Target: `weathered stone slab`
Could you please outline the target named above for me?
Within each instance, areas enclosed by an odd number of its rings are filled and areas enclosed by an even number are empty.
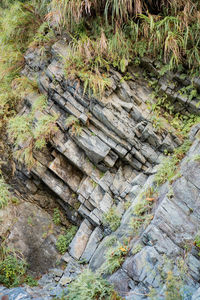
[[[81,204],[81,205],[78,209],[79,214],[83,217],[85,218],[89,217],[91,211],[83,204]]]
[[[92,226],[89,221],[85,219],[81,224],[74,238],[70,244],[69,247],[70,250],[69,251],[70,255],[76,259],[80,259],[80,258],[83,253],[85,249],[90,236],[92,232]]]
[[[158,155],[151,146],[147,144],[143,144],[141,148],[141,152],[146,158],[150,163],[157,163],[158,161]]]
[[[103,191],[108,191],[111,184],[113,180],[113,176],[108,170],[103,177],[99,180],[99,185],[105,190]]]
[[[103,142],[96,136],[90,135],[88,131],[83,130],[80,136],[74,136],[72,137],[76,142],[79,146],[81,148],[84,150],[89,158],[96,163],[98,163],[104,159],[108,154],[111,148]]]
[[[118,118],[120,117],[116,117],[110,109],[105,108],[101,109],[100,107],[101,106],[95,105],[93,109],[93,114],[102,122],[109,128],[122,138],[126,139],[130,143],[132,144],[132,140],[134,139],[135,134],[133,128],[135,127],[133,127],[131,131],[130,123],[130,119],[126,121],[129,122],[125,124]]]
[[[156,225],[159,229],[166,233],[171,240],[177,245],[181,245],[185,244],[186,241],[191,241],[195,235],[196,235],[199,228],[198,224],[196,222],[195,218],[191,216],[188,216],[175,204],[177,200],[175,199],[170,199],[170,200],[166,197],[165,197],[160,205],[157,210],[153,219],[152,224]]]
[[[200,190],[191,182],[187,180],[182,175],[182,177],[175,181],[173,185],[173,194],[176,200],[176,204],[188,215],[192,213],[200,219]],[[200,172],[199,175],[200,177]]]
[[[158,287],[160,282],[161,278],[159,274],[159,269],[158,271],[157,266],[162,260],[160,256],[156,250],[152,247],[145,247],[138,253],[136,255],[126,259],[123,265],[123,268],[127,273],[129,277],[136,281],[139,281],[151,286]]]
[[[71,162],[86,174],[91,176],[93,179],[98,180],[100,177],[100,173],[96,168],[95,170],[93,164],[89,161],[88,160],[86,155],[72,140],[68,140],[65,144],[65,150],[63,153]]]
[[[120,269],[117,271],[109,277],[109,281],[115,288],[122,297],[124,297],[130,290],[130,284],[132,288],[133,285],[134,287],[134,284],[130,277],[123,271],[125,270]]]
[[[94,189],[95,188],[94,183],[90,177],[88,177],[82,181],[81,185],[80,185],[78,190],[77,193],[82,195],[85,199],[88,199]]]
[[[92,115],[90,118],[91,123],[95,125],[95,127],[96,127],[115,142],[123,148],[128,149],[126,150],[131,150],[131,145],[126,141],[120,138],[116,133],[112,131],[107,127],[100,121]]]
[[[76,192],[78,189],[80,185],[83,175],[81,171],[75,168],[75,166],[71,165],[65,158],[58,154],[54,160],[54,161],[50,163],[49,168],[51,170],[61,178],[72,190]]]
[[[90,200],[93,205],[97,207],[103,198],[105,194],[104,188],[103,190],[98,184],[93,190],[90,196]],[[91,201],[92,200],[94,201]]]
[[[111,150],[108,155],[104,158],[104,162],[106,166],[110,168],[114,167],[115,164],[118,158],[118,156],[115,152]]]
[[[90,237],[86,247],[81,257],[82,260],[83,258],[86,262],[90,262],[89,261],[94,253],[100,242],[103,237],[103,235],[102,230],[98,227],[96,227],[94,231],[92,233]]]
[[[111,207],[113,203],[113,200],[109,193],[106,193],[101,201],[100,200],[99,207],[101,210],[102,211],[105,213],[108,212]]]
[[[171,258],[175,258],[182,253],[182,249],[180,248],[175,244],[172,241],[167,235],[168,234],[163,232],[155,226],[151,224],[146,228],[146,229],[143,234],[141,239],[146,245],[153,246],[158,252],[158,253],[163,255],[164,254]]]
[[[125,159],[134,169],[138,170],[138,171],[142,169],[142,164],[136,159],[135,159],[131,153],[128,153],[125,158]]]

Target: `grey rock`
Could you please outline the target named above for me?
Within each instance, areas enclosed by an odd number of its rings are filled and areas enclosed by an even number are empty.
[[[148,285],[154,286],[155,284],[157,288],[157,283],[155,280],[159,275],[159,273],[156,267],[159,261],[161,264],[161,258],[158,253],[153,247],[149,247],[147,246],[134,256],[126,259],[123,265],[123,269],[127,272],[128,276],[134,280],[138,281],[143,282]]]
[[[145,128],[142,133],[142,137],[141,140],[144,141],[148,141],[150,145],[151,145],[156,148],[157,148],[161,145],[161,141],[159,137],[155,134],[154,130],[151,124],[149,123]]]
[[[62,257],[61,259],[67,263],[69,263],[69,262],[72,258],[67,251]]]
[[[188,215],[189,215],[193,212],[200,220],[200,214],[199,210],[200,206],[199,202],[200,200],[200,193],[198,188],[197,188],[183,177],[179,178],[181,179],[176,180],[174,184],[173,185],[173,192],[174,196],[176,199],[176,204],[181,207],[182,210]]]
[[[107,244],[110,239],[108,236],[104,238],[97,248],[93,255],[91,259],[90,258],[89,266],[92,271],[95,271],[104,263],[105,259],[105,253],[107,252],[108,248]]]
[[[104,159],[106,157],[110,150],[110,147],[109,147],[104,143],[96,136],[92,136],[88,135],[89,134],[84,131],[82,131],[80,136],[73,136],[73,138],[76,142],[86,153],[89,158],[96,163],[98,163]]]
[[[90,196],[90,201],[93,206],[98,207],[99,204],[102,200],[105,194],[105,191],[100,187],[102,186],[97,185],[94,189]]]
[[[113,180],[113,175],[108,171],[107,171],[104,176],[100,179],[99,184],[104,190],[105,191],[107,192]]]
[[[196,234],[198,229],[198,225],[196,223],[196,218],[195,220],[192,216],[188,216],[181,210],[177,208],[179,207],[175,204],[176,200],[175,199],[171,199],[169,200],[166,196],[161,203],[156,211],[152,224],[156,225],[159,229],[166,233],[169,238],[177,245],[182,245],[187,241],[192,240],[193,238]]]
[[[100,202],[99,205],[99,209],[100,207],[101,211],[105,213],[108,212],[111,207],[113,203],[113,200],[109,193],[106,193],[103,198]]]
[[[124,269],[119,269],[118,271],[113,274],[109,277],[109,281],[115,288],[122,297],[123,297],[128,294],[128,293],[130,290],[130,285],[132,282],[132,286],[134,284],[130,277],[122,270]]]
[[[82,195],[85,199],[88,199],[95,187],[94,188],[94,184],[90,177],[88,177],[84,180],[83,180],[77,192],[77,193]]]
[[[69,252],[71,256],[77,259],[81,259],[80,258],[83,253],[85,249],[90,236],[92,232],[92,225],[86,220],[84,220],[81,224],[75,236],[69,246]]]
[[[82,203],[78,209],[79,214],[83,217],[85,218],[89,217],[91,211],[83,204]]]
[[[147,176],[145,174],[141,173],[135,177],[131,182],[132,187],[133,186],[136,185],[143,186],[147,179]]]
[[[154,149],[147,144],[143,144],[141,150],[141,152],[147,160],[151,163],[157,163],[158,161],[158,155],[154,150]]]
[[[187,262],[189,269],[189,271],[192,277],[197,281],[199,280],[200,263],[200,262],[197,258],[190,254],[188,257]]]
[[[83,259],[88,262],[90,262],[89,261],[94,253],[100,242],[103,237],[103,235],[102,230],[98,227],[96,227],[94,231],[92,233],[90,237],[86,247],[81,257],[81,259]]]
[[[50,273],[55,277],[61,277],[63,274],[64,273],[62,269],[54,268],[56,269],[53,269],[49,270],[49,274]]]
[[[0,291],[0,296],[8,296],[8,299],[11,300],[30,300],[31,298],[29,294],[28,296],[28,294],[24,288],[18,287],[17,288],[7,289],[2,290],[4,291]]]
[[[140,169],[141,171],[142,165],[142,164],[129,153],[128,153],[125,158],[126,161],[135,169],[139,171]]]
[[[192,296],[192,300],[200,300],[200,288],[198,288],[194,294]]]

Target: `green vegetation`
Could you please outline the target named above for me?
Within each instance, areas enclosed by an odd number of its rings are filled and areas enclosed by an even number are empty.
[[[77,229],[77,227],[75,226],[71,226],[70,228],[66,230],[65,234],[59,236],[56,243],[56,246],[58,250],[61,254],[64,254],[67,250],[69,245],[76,233]]]
[[[46,145],[46,142],[54,135],[57,130],[56,121],[58,118],[57,114],[53,116],[47,115],[41,113],[41,115],[36,124],[34,123],[35,115],[33,114],[35,107],[33,107],[32,111],[27,115],[20,116],[18,115],[14,117],[9,120],[8,131],[9,135],[14,141],[14,145],[16,148],[15,152],[15,156],[19,161],[24,162],[30,169],[34,164],[35,160],[33,155],[34,151],[43,149]]]
[[[181,1],[162,1],[162,5],[155,5],[155,1],[141,1],[121,0],[115,1],[53,0],[25,0],[21,1],[3,0],[1,4],[0,17],[0,75],[0,127],[5,126],[9,120],[8,130],[14,141],[16,157],[30,168],[34,165],[34,151],[42,149],[46,143],[56,131],[56,116],[48,117],[42,114],[35,120],[35,108],[26,116],[15,116],[16,105],[27,95],[38,92],[36,80],[31,80],[19,74],[24,65],[24,54],[28,48],[38,48],[44,53],[48,45],[55,41],[54,29],[59,29],[60,33],[68,32],[69,47],[68,55],[64,57],[66,78],[79,80],[84,85],[84,92],[101,97],[106,89],[111,86],[110,75],[109,73],[111,66],[125,74],[123,78],[129,79],[130,75],[126,73],[129,62],[139,63],[143,56],[148,56],[156,59],[161,67],[161,73],[171,69],[180,70],[184,68],[186,75],[188,68],[193,74],[199,70],[199,32],[200,26],[199,15],[200,5],[195,0],[187,1],[184,7]],[[67,120],[66,126],[72,128],[72,134],[81,134],[82,126],[77,118],[70,116]],[[190,85],[179,91],[187,94],[192,99],[199,96],[195,87]],[[153,124],[157,127],[163,127],[161,120],[154,116]],[[38,104],[42,113],[45,106],[41,103],[43,96],[39,95]],[[167,100],[163,98],[163,102],[170,110],[170,105],[167,105]],[[180,118],[180,123],[184,120],[178,115],[174,123]],[[54,24],[50,28],[49,23]]]
[[[186,275],[188,271],[188,269],[184,260],[179,258],[175,264],[175,266],[173,261],[163,256],[164,261],[164,265],[160,268],[160,272],[162,279],[162,286],[164,287],[163,292],[164,299],[171,300],[183,300],[183,299],[191,294],[191,291],[188,289],[186,281]],[[151,291],[149,295],[150,299],[155,300],[159,299],[160,295],[155,289],[151,289]]]
[[[129,250],[128,245],[128,243],[122,244],[118,242],[116,246],[109,249],[106,254],[105,256],[106,260],[102,266],[101,265],[100,272],[103,274],[111,274],[115,271],[121,266],[125,259],[125,257],[127,254]]]
[[[194,240],[194,245],[200,250],[200,235],[198,234],[197,234]],[[199,251],[198,255],[200,256],[200,251]]]
[[[9,200],[11,200],[11,194],[9,190],[9,186],[5,183],[5,181],[3,177],[1,177],[0,180],[0,209],[4,207],[8,204]]]
[[[133,209],[133,216],[131,219],[129,223],[130,233],[135,232],[133,233],[138,234],[141,227],[145,228],[153,218],[153,215],[151,214],[154,202],[156,202],[157,196],[155,191],[151,188],[150,188],[145,192],[140,194],[140,196],[138,200]]]
[[[70,128],[71,126],[72,131],[72,135],[78,136],[81,135],[82,130],[83,128],[80,123],[80,122],[75,116],[71,115],[66,119],[66,123],[65,124],[67,128]]]
[[[141,244],[138,244],[134,246],[131,251],[132,255],[134,255],[141,251],[143,247]]]
[[[168,180],[171,181],[174,179],[175,175],[177,175],[178,168],[178,164],[183,158],[186,153],[189,149],[191,145],[191,141],[190,141],[186,139],[183,144],[179,147],[175,149],[173,155],[164,158],[155,176],[155,180],[158,185],[162,184]]]
[[[0,283],[4,285],[9,288],[15,287],[21,284],[25,283],[32,287],[38,285],[38,282],[32,276],[28,275],[27,274],[27,268],[28,266],[22,255],[18,252],[14,250],[12,250],[2,245],[1,244],[0,251]]]
[[[47,23],[43,23],[44,16],[47,12],[48,1],[40,1],[36,0],[30,1],[1,1],[0,16],[0,58],[1,56],[0,65],[0,128],[4,127],[9,120],[9,133],[15,141],[16,156],[20,161],[24,162],[30,167],[34,164],[33,153],[34,150],[43,148],[50,137],[55,131],[55,117],[43,116],[35,123],[34,114],[39,106],[42,112],[46,99],[41,95],[36,99],[30,114],[26,116],[20,116],[14,117],[17,104],[27,95],[38,93],[37,84],[35,80],[31,80],[23,76],[19,76],[24,64],[24,54],[28,47],[37,47],[42,48],[49,42],[53,41],[52,31],[49,27]]]
[[[181,292],[182,285],[182,281],[180,277],[174,275],[172,271],[170,271],[167,273],[166,284],[165,299],[168,300],[182,300],[183,298]]]
[[[63,298],[66,300],[93,300],[97,299],[101,300],[119,300],[121,299],[114,290],[112,286],[104,279],[99,275],[87,269],[81,273],[68,287],[68,295]]]
[[[53,221],[55,225],[60,225],[61,221],[61,218],[60,213],[58,208],[55,208],[54,211],[53,217]]]
[[[18,255],[13,251],[12,251],[7,248],[0,247],[0,252],[0,282],[6,286],[7,287],[13,287],[18,285],[22,283],[24,279],[24,276],[26,272],[27,265],[25,261]]]
[[[38,286],[38,281],[31,276],[29,275],[27,275],[25,281],[25,283],[31,287]]]
[[[116,207],[112,206],[114,207],[111,207],[107,213],[104,213],[102,221],[104,226],[108,226],[112,231],[114,231],[118,228],[120,224],[121,218],[118,213]]]
[[[155,1],[143,1],[139,0],[135,1],[128,0],[124,1],[120,0],[116,1],[90,1],[78,0],[63,1],[53,0],[51,4],[52,13],[49,17],[57,21],[57,25],[60,30],[67,28],[73,34],[70,45],[69,54],[66,58],[66,76],[74,79],[78,79],[84,83],[84,89],[89,91],[98,96],[101,96],[104,90],[110,86],[108,71],[111,65],[124,73],[129,62],[134,60],[138,63],[143,56],[149,56],[157,59],[162,67],[161,73],[171,69],[180,69],[184,66],[194,72],[199,70],[199,64],[200,58],[199,45],[200,41],[198,33],[200,28],[199,13],[199,3],[196,1],[187,1],[184,7],[182,1],[161,1],[161,4],[156,6]],[[154,10],[156,10],[155,14],[149,12]]]

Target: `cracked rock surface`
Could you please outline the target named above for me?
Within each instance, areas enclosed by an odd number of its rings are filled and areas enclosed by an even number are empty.
[[[59,129],[45,151],[33,153],[37,162],[29,172],[22,166],[17,165],[17,173],[23,178],[24,188],[30,191],[35,201],[42,185],[53,199],[61,206],[68,220],[80,227],[69,247],[69,251],[61,259],[68,264],[64,271],[49,262],[57,260],[58,254],[55,249],[55,237],[52,233],[46,239],[42,239],[42,225],[47,226],[49,216],[40,215],[40,208],[32,207],[33,213],[30,222],[35,222],[36,226],[29,224],[30,228],[38,232],[39,239],[34,241],[34,234],[30,236],[29,227],[25,226],[23,218],[16,221],[15,226],[8,239],[10,244],[16,244],[15,238],[22,240],[20,247],[24,252],[48,249],[48,255],[44,254],[46,261],[36,263],[44,267],[43,275],[49,268],[53,268],[39,280],[39,287],[31,288],[26,286],[12,289],[0,288],[0,295],[9,295],[9,299],[52,299],[67,292],[67,286],[81,271],[83,267],[76,261],[85,260],[92,270],[98,270],[105,261],[105,254],[108,249],[108,238],[113,237],[123,243],[124,238],[131,236],[131,248],[121,268],[107,278],[125,299],[148,299],[148,294],[151,288],[155,289],[160,299],[164,299],[164,285],[160,270],[165,267],[165,256],[170,259],[184,258],[188,270],[186,288],[187,299],[200,300],[200,280],[199,276],[200,262],[198,252],[193,243],[200,226],[200,161],[194,158],[200,155],[200,142],[198,136],[199,127],[197,125],[191,132],[192,146],[180,165],[180,175],[172,184],[166,183],[158,188],[158,198],[154,206],[153,218],[147,227],[142,229],[138,235],[131,231],[130,222],[134,214],[133,209],[146,189],[155,187],[155,171],[162,159],[165,151],[171,152],[182,143],[175,131],[166,129],[159,132],[153,126],[148,104],[152,91],[145,80],[141,80],[142,70],[137,70],[141,76],[134,77],[134,68],[130,66],[129,70],[134,79],[125,82],[117,71],[111,69],[111,77],[114,84],[108,94],[101,100],[89,98],[78,84],[65,79],[63,65],[59,55],[68,47],[59,40],[52,48],[52,59],[44,63],[35,51],[27,53],[24,74],[32,79],[37,74],[40,90],[48,96],[48,104],[43,114],[59,114],[57,125]],[[114,205],[121,218],[121,225],[113,234],[103,223],[103,216]],[[77,136],[71,128],[66,127],[66,120],[71,115],[75,116],[81,127],[81,134]],[[19,115],[25,115],[29,113],[34,102],[34,95],[27,95]],[[28,251],[23,244],[24,229],[30,245]],[[132,251],[138,242],[142,245],[141,250],[133,255]],[[22,208],[25,213],[31,203],[22,203]],[[191,246],[186,256],[185,245]],[[30,212],[23,214],[24,218],[29,218]],[[130,207],[126,210],[126,203],[130,203]],[[189,111],[194,108],[189,104]],[[32,257],[37,262],[37,255]],[[164,90],[164,81],[161,82]]]

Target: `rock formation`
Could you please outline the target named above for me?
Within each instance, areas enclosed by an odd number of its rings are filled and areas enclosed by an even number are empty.
[[[137,235],[129,225],[134,215],[134,209],[144,192],[155,187],[155,173],[166,152],[171,153],[174,149],[182,144],[182,140],[173,128],[168,123],[161,130],[155,129],[148,103],[153,103],[151,96],[152,90],[143,74],[145,69],[153,73],[157,72],[153,62],[144,59],[141,67],[128,66],[128,70],[133,79],[126,80],[115,70],[110,69],[112,87],[101,100],[87,96],[79,82],[66,80],[63,67],[63,57],[67,55],[67,45],[62,41],[58,41],[52,47],[47,56],[33,49],[28,51],[25,57],[26,65],[22,73],[30,78],[37,78],[40,91],[48,96],[48,105],[43,114],[59,114],[57,122],[58,130],[52,138],[44,151],[34,151],[35,165],[28,171],[23,165],[17,164],[16,177],[23,179],[23,189],[30,194],[30,198],[41,207],[51,206],[54,201],[59,204],[69,221],[80,226],[69,247],[69,251],[61,259],[68,263],[65,270],[53,269],[39,280],[39,287],[35,288],[22,287],[10,290],[0,287],[0,295],[10,295],[10,299],[51,299],[62,294],[63,289],[67,291],[67,285],[84,267],[76,262],[83,259],[94,272],[103,265],[108,247],[108,238],[123,243],[124,238],[130,237],[130,250],[121,268],[107,278],[125,299],[147,299],[151,288],[155,289],[161,300],[166,287],[162,280],[161,271],[166,265],[165,257],[174,261],[183,258],[187,266],[187,284],[185,284],[185,299],[198,300],[200,296],[199,274],[200,262],[198,252],[193,242],[200,225],[199,203],[200,199],[200,162],[194,158],[200,154],[200,144],[198,136],[199,126],[195,126],[191,134],[192,146],[180,165],[180,176],[171,183],[167,182],[158,188],[156,200],[153,206],[153,217],[148,226],[141,229]],[[55,261],[58,257],[55,248],[55,234],[50,233],[47,238],[42,239],[40,231],[43,226],[49,227],[49,216],[40,215],[40,209],[29,203],[24,203],[15,208],[18,214],[20,210],[32,212],[33,216],[32,237],[28,231],[24,236],[30,240],[22,242],[21,234],[26,230],[23,218],[27,218],[29,214],[24,214],[22,219],[16,223],[8,238],[9,243],[17,245],[24,255],[30,257],[37,262],[33,254],[35,248],[48,249],[48,253],[44,255],[46,260],[41,264],[41,273],[45,273],[47,269],[46,264],[55,268]],[[185,114],[192,112],[198,115],[200,110],[196,105],[196,100],[188,101],[178,91],[184,83],[179,74],[170,74],[171,78],[160,77],[159,84],[162,91],[166,93],[173,103],[176,110]],[[119,228],[114,232],[103,221],[104,216],[113,206],[121,220]],[[24,101],[19,108],[19,115],[25,115],[29,113],[37,95],[27,95]],[[67,125],[66,121],[71,115],[75,118],[77,127]],[[26,253],[27,243],[31,244],[28,249],[32,251],[31,255]],[[42,240],[34,240],[34,230]],[[134,249],[140,243],[139,253],[134,253]],[[42,190],[47,196],[43,202],[41,195]],[[35,122],[37,122],[40,113],[35,113]],[[16,244],[15,238],[20,239],[20,245]],[[199,89],[199,81],[195,80],[196,84]],[[190,246],[186,254],[186,245]],[[174,264],[174,273],[178,272]]]

